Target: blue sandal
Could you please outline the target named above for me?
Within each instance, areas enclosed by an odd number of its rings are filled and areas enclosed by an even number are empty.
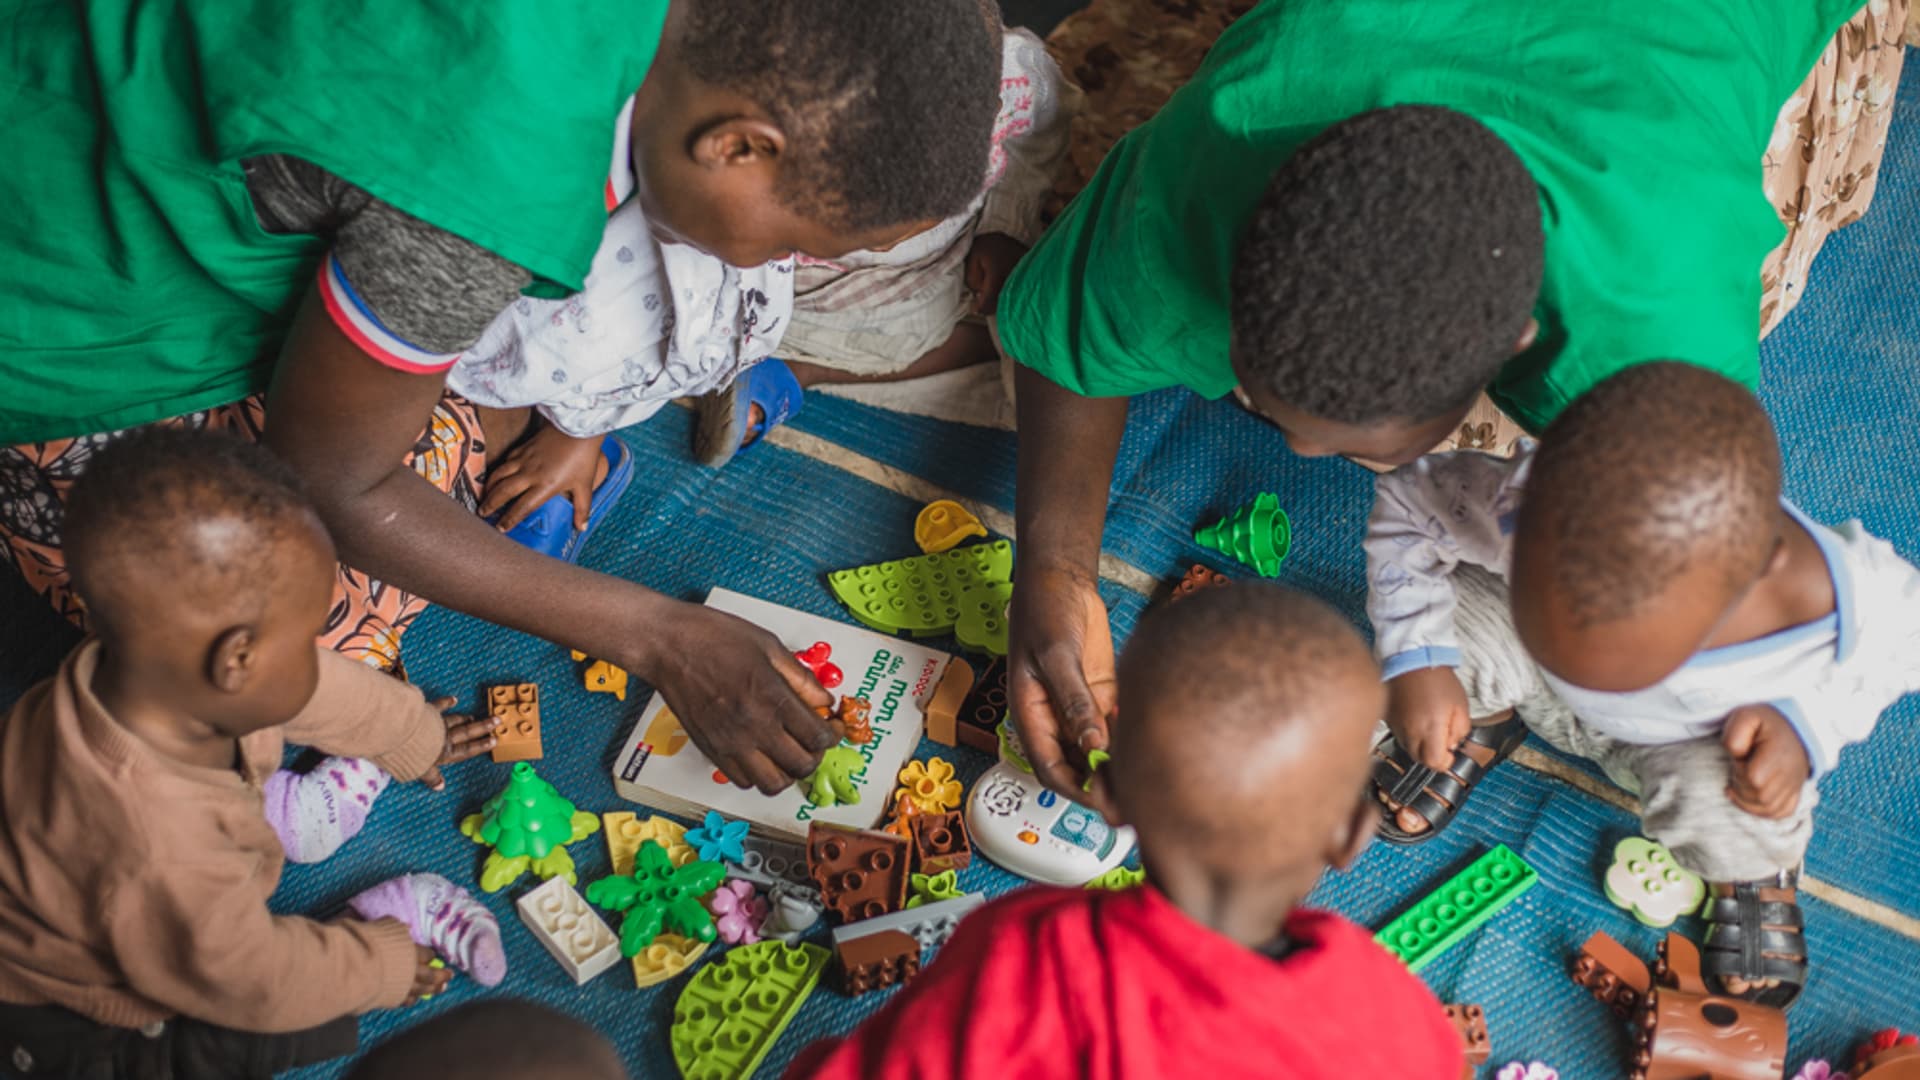
[[[601,451],[608,464],[607,474],[593,492],[586,529],[576,531],[573,527],[574,508],[570,497],[564,494],[553,496],[506,534],[508,538],[536,552],[571,563],[576,562],[587,540],[612,509],[634,478],[634,460],[631,452],[616,436],[608,435],[602,440]]]
[[[738,452],[759,442],[766,432],[792,418],[803,404],[803,390],[791,369],[783,362],[770,356],[747,370],[725,389],[699,398],[696,403],[695,456],[702,465],[723,466]],[[755,424],[752,419],[753,405],[761,406],[763,420]]]

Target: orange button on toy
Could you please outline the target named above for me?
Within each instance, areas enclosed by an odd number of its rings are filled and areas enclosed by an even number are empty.
[[[1018,835],[1018,839],[1022,842],[1030,845],[1038,843],[1038,835],[1029,830],[1023,830]]]

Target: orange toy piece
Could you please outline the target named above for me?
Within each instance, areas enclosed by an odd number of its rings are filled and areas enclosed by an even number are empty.
[[[961,708],[973,686],[975,672],[964,660],[957,658],[950,661],[925,709],[925,735],[947,746],[957,745],[956,721]]]
[[[867,699],[849,696],[840,698],[836,704],[836,717],[845,727],[845,742],[856,745],[863,745],[871,742],[874,737],[871,721],[872,705]]]
[[[898,836],[911,842],[913,836],[912,822],[921,814],[921,809],[905,789],[897,789],[891,797],[892,801],[891,819],[882,831]]]
[[[620,701],[624,702],[626,698],[629,676],[625,670],[605,660],[596,660],[586,668],[583,674],[583,683],[586,690],[591,693],[611,693]]]
[[[492,752],[492,760],[499,763],[535,760],[543,757],[540,728],[539,694],[537,685],[532,683],[492,686],[488,692],[489,716],[498,722],[495,747]]]

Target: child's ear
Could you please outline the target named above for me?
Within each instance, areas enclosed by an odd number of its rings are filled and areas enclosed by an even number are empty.
[[[257,658],[255,633],[253,627],[244,625],[230,628],[217,637],[208,655],[208,680],[223,693],[237,693],[244,689],[252,677]]]
[[[695,134],[691,151],[696,164],[710,169],[776,161],[785,152],[786,138],[781,128],[769,121],[744,117],[733,117],[707,126]]]
[[[1379,820],[1379,815],[1367,793],[1363,793],[1334,838],[1328,857],[1328,864],[1337,870],[1345,870],[1355,862],[1373,839]]]

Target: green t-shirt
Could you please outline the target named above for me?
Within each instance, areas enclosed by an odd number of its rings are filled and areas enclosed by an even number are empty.
[[[1546,238],[1546,274],[1537,309],[1540,340],[1508,364],[1493,388],[1500,405],[1536,431],[1583,391],[1626,366],[1655,359],[1683,359],[1752,384],[1756,381],[1761,261],[1785,233],[1761,189],[1762,159],[1778,110],[1861,0],[1599,0],[1578,4],[1514,0],[1265,0],[1222,35],[1198,73],[1153,119],[1117,143],[1088,185],[1011,277],[999,301],[999,332],[1011,355],[1063,386],[1090,396],[1121,396],[1180,384],[1213,399],[1231,391],[1229,281],[1240,230],[1279,164],[1328,124],[1374,108],[1403,104],[1445,105],[1477,118],[1511,145],[1539,183]]]

